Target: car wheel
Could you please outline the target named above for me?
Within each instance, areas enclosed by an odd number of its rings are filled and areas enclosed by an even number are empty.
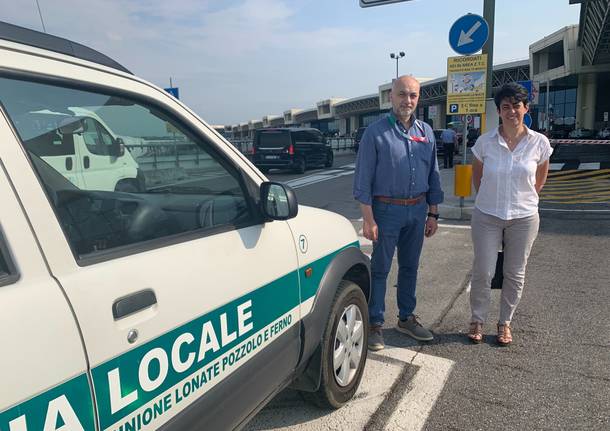
[[[318,406],[326,408],[340,408],[353,397],[360,383],[367,357],[368,321],[368,306],[361,288],[351,281],[342,280],[336,295],[322,340],[321,365],[321,381],[319,390],[312,394],[310,398]]]
[[[327,155],[327,159],[325,165],[323,165],[327,168],[329,168],[333,166],[334,160],[334,154],[331,150]]]
[[[294,168],[294,170],[296,173],[301,174],[305,173],[306,167],[306,163],[304,158],[299,158]]]

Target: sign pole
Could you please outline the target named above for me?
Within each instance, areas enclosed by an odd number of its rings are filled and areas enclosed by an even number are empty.
[[[489,35],[485,43],[482,48],[482,53],[487,55],[487,78],[485,99],[492,99],[493,79],[493,59],[494,37],[495,2],[495,0],[484,0],[484,7],[483,16],[489,27]]]
[[[468,124],[467,115],[463,115],[463,132],[462,141],[463,161],[463,165],[467,165],[467,159],[466,155],[467,149],[467,144]]]

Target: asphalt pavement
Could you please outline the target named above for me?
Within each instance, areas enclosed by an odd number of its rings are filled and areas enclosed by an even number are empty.
[[[459,200],[449,199],[450,206],[437,234],[425,241],[418,278],[418,304],[416,312],[436,336],[432,343],[418,343],[394,330],[397,312],[395,288],[396,261],[389,277],[386,301],[385,350],[370,354],[360,390],[349,405],[337,411],[322,411],[306,403],[298,392],[287,389],[279,395],[247,425],[246,430],[552,430],[609,430],[610,426],[610,286],[610,211],[608,205],[597,208],[599,212],[587,212],[588,206],[566,205],[559,208],[566,211],[541,212],[541,228],[529,261],[523,298],[513,321],[514,343],[503,349],[495,343],[495,322],[500,291],[493,291],[490,321],[484,328],[486,336],[482,345],[472,345],[465,337],[469,318],[469,286],[472,257],[469,222],[458,217],[454,206]],[[272,172],[270,178],[295,184],[298,202],[340,213],[351,220],[357,232],[361,227],[359,206],[351,197],[354,155],[337,154],[334,169],[310,171],[301,177],[285,172]],[[441,171],[446,194],[452,193],[452,170]],[[361,237],[363,251],[371,253],[370,243]]]

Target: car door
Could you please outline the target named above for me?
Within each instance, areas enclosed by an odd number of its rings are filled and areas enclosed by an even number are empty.
[[[15,194],[11,180],[6,175],[5,161],[21,151],[15,137],[0,112],[0,140],[4,143],[0,147],[0,194],[2,201],[0,208],[0,326],[2,333],[2,353],[0,357],[0,429],[8,431],[55,429],[56,424],[64,423],[65,429],[82,430],[95,430],[94,410],[85,354],[76,321],[62,290],[50,274],[22,208]],[[31,168],[27,167],[15,175],[35,178]]]
[[[143,157],[137,160],[146,175],[147,192],[129,193],[70,188],[55,177],[62,172],[39,172],[38,179],[18,177],[15,183],[52,273],[63,288],[81,328],[90,368],[101,429],[156,429],[165,424],[172,429],[226,429],[234,427],[289,378],[299,357],[299,286],[296,251],[290,228],[285,221],[263,223],[251,196],[258,187],[238,165],[192,123],[178,119],[179,105],[170,109],[161,101],[137,101],[116,91],[112,95],[75,86],[63,88],[44,80],[3,83],[24,86],[23,94],[33,97],[54,90],[54,105],[104,107],[107,125],[123,136],[164,141],[171,123],[172,139],[180,139],[183,146],[197,147],[201,154],[196,163],[191,158],[173,167],[156,168],[153,160]],[[22,152],[6,163],[9,171],[19,172],[31,165]],[[8,112],[18,111],[20,101],[3,100]],[[229,404],[231,414],[219,414]]]
[[[23,139],[26,141],[31,153],[38,157],[57,171],[62,173],[65,178],[79,188],[84,186],[83,171],[81,161],[77,154],[77,147],[74,141],[74,135],[67,133],[62,133],[65,131],[58,124],[54,124],[50,129],[40,129],[37,127],[31,127],[30,130],[23,130]],[[34,124],[38,124],[41,116],[32,114],[36,121]]]

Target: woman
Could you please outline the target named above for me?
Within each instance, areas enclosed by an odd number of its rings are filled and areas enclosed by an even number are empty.
[[[487,317],[491,297],[490,285],[495,269],[498,252],[504,243],[503,287],[501,293],[500,315],[497,327],[497,342],[504,347],[512,343],[511,321],[522,294],[527,259],[539,229],[538,195],[545,183],[548,174],[549,160],[552,150],[548,138],[527,128],[523,122],[524,116],[528,111],[528,94],[524,87],[514,82],[503,86],[494,98],[502,124],[497,128],[480,136],[473,147],[473,181],[477,194],[471,222],[474,251],[474,259],[470,298],[472,316],[468,336],[475,344],[483,340],[483,324]]]

